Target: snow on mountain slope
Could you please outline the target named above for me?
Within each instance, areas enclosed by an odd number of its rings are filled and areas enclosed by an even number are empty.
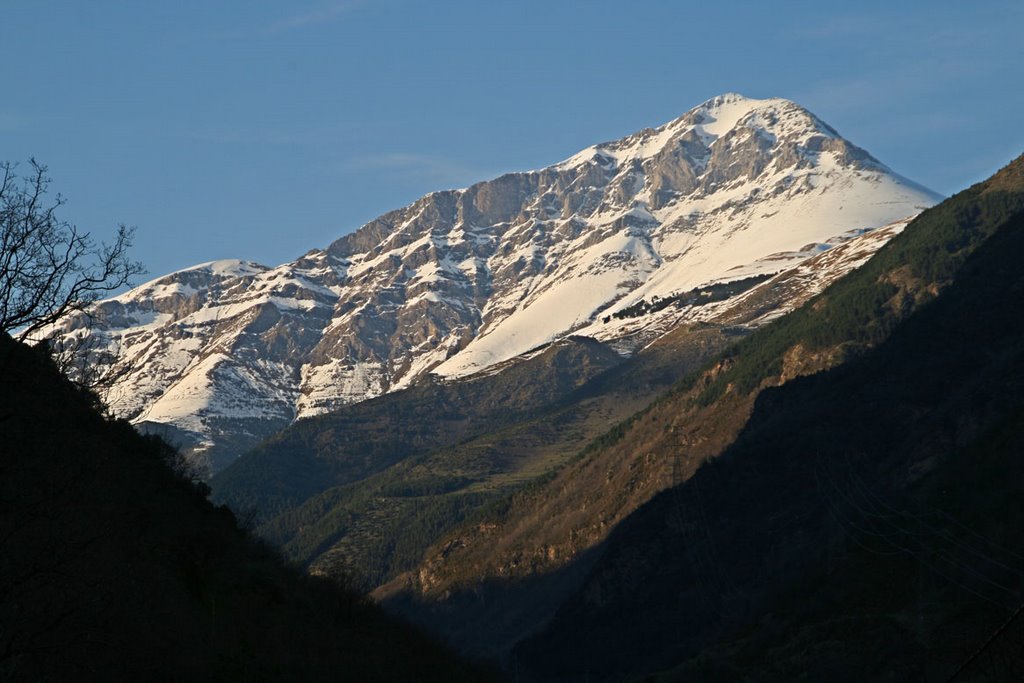
[[[789,101],[725,95],[706,102],[666,125],[589,148],[550,168],[506,175],[459,190],[432,193],[288,264],[273,268],[235,261],[219,261],[172,273],[97,306],[96,342],[114,351],[127,376],[107,398],[117,413],[155,430],[165,426],[182,440],[208,452],[213,468],[222,467],[243,448],[294,420],[401,388],[429,374],[449,380],[482,371],[571,333],[595,336],[623,352],[633,352],[672,326],[704,314],[678,297],[683,293],[718,283],[777,273],[854,238],[874,250],[892,230],[865,239],[872,229],[915,215],[939,196],[897,175],[801,107]],[[832,277],[820,266],[805,277],[800,288],[810,292]],[[676,306],[648,306],[675,297]],[[641,316],[624,313],[647,308]]]

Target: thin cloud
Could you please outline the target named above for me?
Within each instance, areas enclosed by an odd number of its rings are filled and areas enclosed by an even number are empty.
[[[266,33],[279,33],[302,28],[330,23],[359,6],[360,2],[356,0],[346,0],[328,5],[300,14],[294,15],[278,21],[267,27]]]
[[[999,45],[1016,38],[1015,30],[1024,14],[1023,7],[991,8],[991,20],[983,23],[967,20],[957,21],[956,16],[940,8],[933,14],[903,14],[897,10],[837,14],[820,20],[794,24],[783,30],[782,35],[787,38],[850,47],[859,45],[868,50],[868,44],[880,46],[894,54],[918,54],[927,52],[932,46],[940,45],[949,52],[960,50],[971,52],[984,51],[992,45]]]
[[[280,130],[260,129],[225,128],[208,128],[183,131],[178,134],[191,139],[206,143],[236,145],[308,146],[322,141],[322,138],[315,142],[310,136]]]
[[[877,35],[880,31],[887,30],[889,23],[883,17],[864,14],[852,14],[831,17],[825,20],[814,23],[794,25],[788,33],[796,38],[805,38],[819,40],[830,40],[870,35]]]
[[[0,132],[14,132],[21,128],[22,122],[20,118],[11,112],[5,111],[0,111]]]
[[[895,64],[847,79],[827,80],[807,86],[794,93],[793,99],[806,105],[821,115],[829,112],[859,112],[867,109],[874,110],[881,105],[890,106],[916,99],[938,96],[942,93],[955,89],[958,83],[970,82],[988,67],[983,59],[965,58],[959,55],[951,55],[940,64],[915,62]],[[918,125],[916,121],[907,123]]]
[[[326,141],[334,140],[345,134],[348,129],[345,125],[309,126],[298,124],[290,127],[270,126],[213,126],[164,130],[178,136],[206,143],[240,145],[263,145],[322,148]]]
[[[391,152],[350,158],[342,165],[346,170],[372,172],[383,171],[447,182],[462,183],[479,181],[491,176],[492,172],[470,167],[441,157],[405,152]]]

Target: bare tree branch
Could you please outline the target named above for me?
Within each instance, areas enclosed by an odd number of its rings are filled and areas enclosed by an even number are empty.
[[[140,263],[130,260],[127,253],[132,243],[133,229],[120,225],[113,243],[97,243],[88,232],[80,232],[76,226],[57,217],[56,212],[65,202],[58,193],[50,204],[45,201],[51,179],[46,174],[46,167],[30,159],[31,172],[19,178],[11,162],[0,162],[0,311],[0,330],[22,341],[36,338],[39,333],[75,313],[86,313],[89,306],[105,295],[127,284],[144,270]]]

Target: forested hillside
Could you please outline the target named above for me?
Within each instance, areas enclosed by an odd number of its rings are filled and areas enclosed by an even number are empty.
[[[276,553],[241,533],[231,512],[206,501],[206,487],[171,469],[176,456],[161,440],[139,436],[128,423],[101,417],[95,399],[62,379],[45,353],[0,337],[0,666],[0,679],[11,680],[224,680],[479,681],[489,674],[461,663],[436,644],[335,583],[308,577],[282,564]]]
[[[839,281],[801,309],[754,333],[645,409],[607,431],[551,479],[511,495],[488,516],[458,528],[433,547],[417,569],[377,593],[394,608],[421,620],[467,650],[498,655],[547,619],[590,570],[612,528],[659,490],[688,479],[706,460],[717,456],[732,442],[743,427],[761,390],[855,359],[884,340],[903,322],[935,300],[955,279],[970,255],[1024,208],[1020,158],[993,177],[923,213],[864,266]],[[512,620],[495,618],[506,611],[517,616]]]
[[[880,346],[834,369],[763,391],[737,442],[683,484],[660,495],[617,528],[586,581],[545,628],[518,648],[513,659],[530,679],[550,681],[616,680],[659,672],[655,681],[795,680],[1020,680],[1024,673],[1024,626],[1020,612],[1024,594],[1024,317],[1022,164],[1020,159],[987,184],[977,186],[934,210],[945,221],[879,255],[877,268],[904,263],[905,273],[953,283],[894,330]],[[879,317],[835,310],[828,328],[804,326],[815,310],[793,317],[792,328],[834,344],[834,331],[864,330],[862,339],[878,335]],[[834,301],[873,291],[852,278],[829,293]],[[868,298],[876,307],[887,307],[892,298]],[[736,372],[733,387],[748,375]]]

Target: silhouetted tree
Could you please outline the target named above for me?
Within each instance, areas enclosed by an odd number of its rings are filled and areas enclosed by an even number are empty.
[[[46,167],[31,159],[29,163],[31,170],[24,176],[17,176],[15,164],[0,161],[0,332],[6,332],[21,341],[36,339],[41,331],[74,313],[87,313],[88,306],[103,296],[127,284],[135,276],[144,272],[140,263],[131,260],[127,257],[134,230],[120,225],[113,243],[97,243],[88,232],[81,232],[75,225],[57,217],[56,212],[65,202],[59,193],[51,201],[47,197],[50,181]]]

